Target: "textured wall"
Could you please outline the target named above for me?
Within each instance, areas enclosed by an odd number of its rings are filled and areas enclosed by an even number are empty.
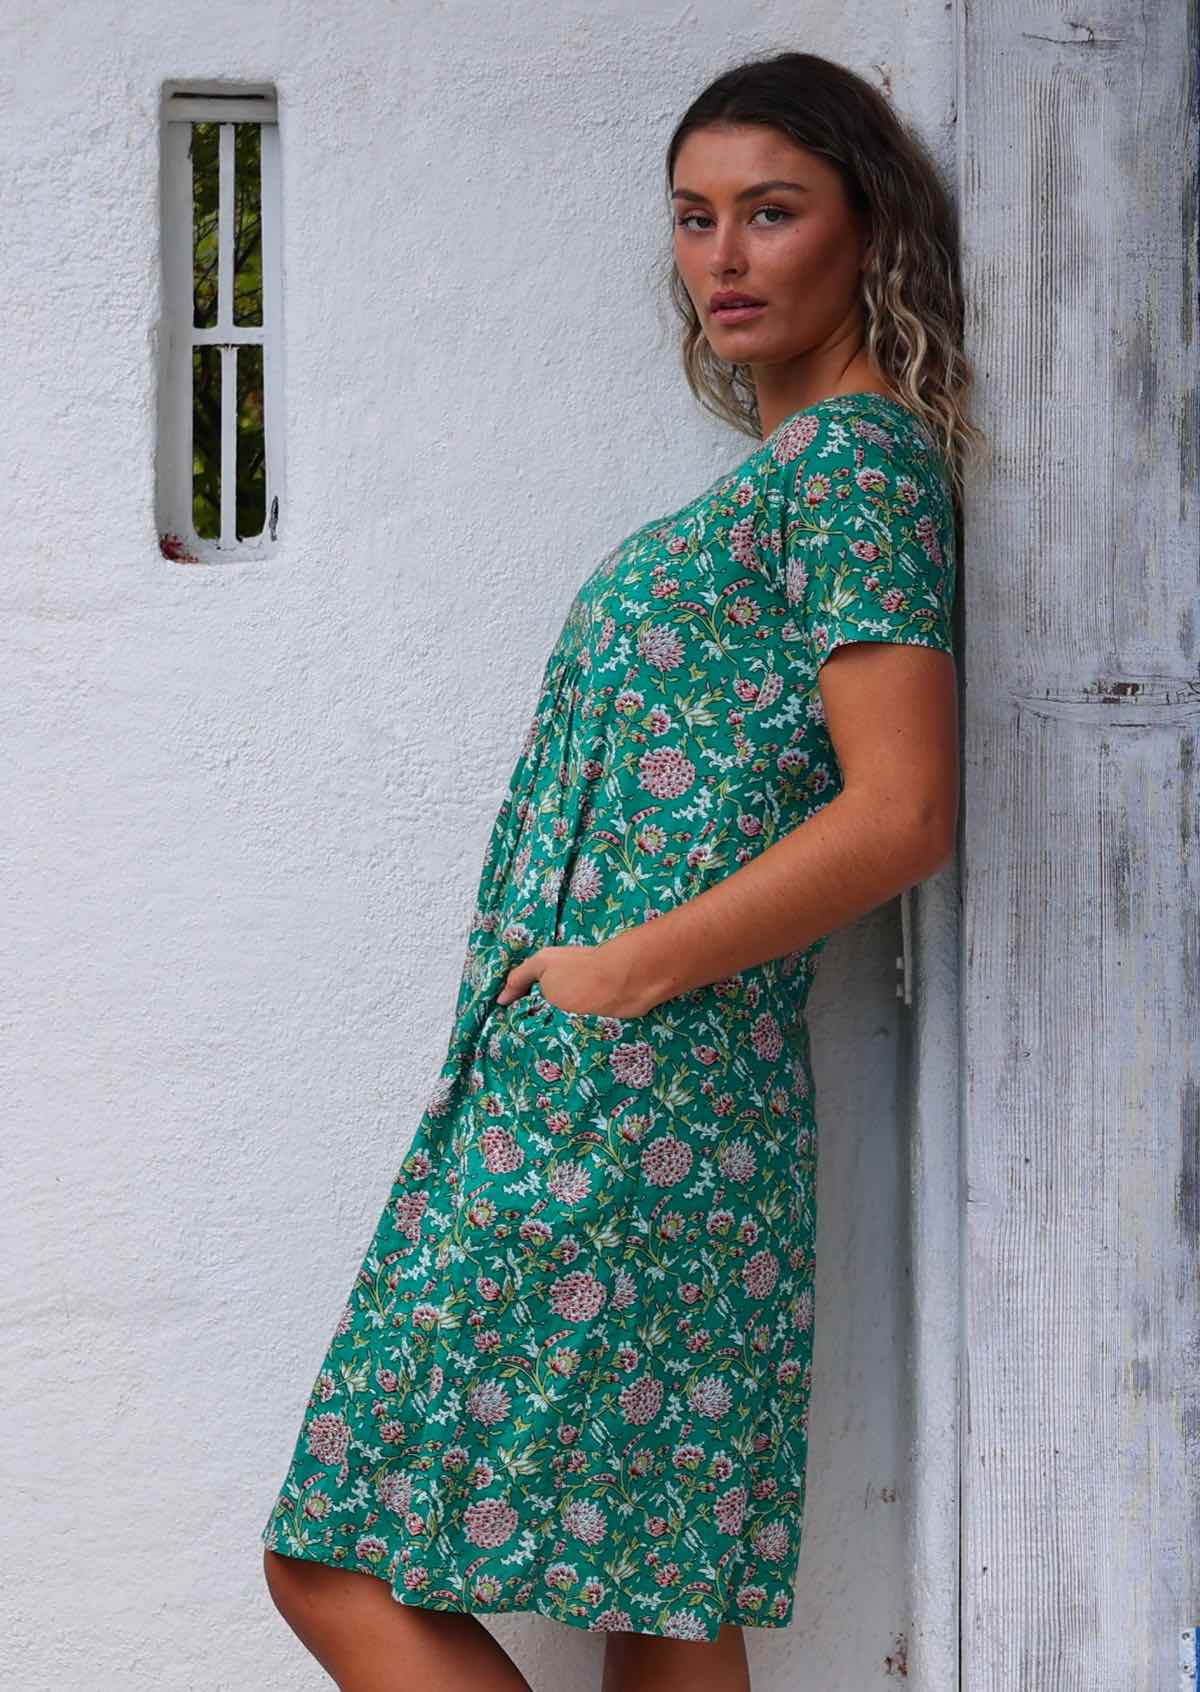
[[[547,650],[576,587],[601,552],[651,514],[674,508],[747,451],[745,440],[700,414],[684,386],[657,280],[668,243],[662,157],[674,118],[711,74],[754,52],[801,46],[846,60],[888,86],[944,156],[952,148],[953,22],[938,0],[747,6],[636,4],[524,6],[515,17],[484,4],[194,5],[91,0],[85,11],[12,2],[0,22],[6,169],[0,176],[0,281],[5,305],[3,722],[9,821],[3,852],[5,1245],[4,1591],[0,1601],[2,1679],[21,1692],[173,1692],[328,1684],[269,1605],[258,1543],[320,1357],[443,1053],[480,858]],[[822,1131],[820,1262],[809,1506],[794,1628],[751,1636],[757,1688],[859,1689],[903,1679],[906,1621],[905,1192],[893,906],[831,942],[812,1004]],[[187,568],[159,556],[154,511],[160,80],[191,76],[274,80],[281,108],[287,381],[284,546],[270,564]],[[582,1684],[601,1642],[530,1617],[495,1622],[540,1692]]]

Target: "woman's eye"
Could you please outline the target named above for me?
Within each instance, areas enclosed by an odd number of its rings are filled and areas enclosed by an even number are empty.
[[[677,227],[692,227],[694,219],[700,218],[707,222],[713,221],[706,214],[696,213],[690,213],[676,220]],[[779,215],[777,219],[767,226],[774,226],[779,219],[786,219],[789,215],[785,208],[772,205],[766,205],[757,209],[754,216],[758,216],[760,212],[773,212]]]

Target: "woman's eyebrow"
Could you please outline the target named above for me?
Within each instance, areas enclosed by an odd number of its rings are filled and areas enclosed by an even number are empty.
[[[781,188],[805,192],[812,191],[805,185],[780,179],[775,179],[754,184],[740,191],[734,196],[735,200],[740,201],[757,195],[768,190]],[[708,197],[695,191],[680,187],[672,190],[670,198],[694,200],[709,203]]]

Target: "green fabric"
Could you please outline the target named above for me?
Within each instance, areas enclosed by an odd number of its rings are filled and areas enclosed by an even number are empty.
[[[399,1171],[322,1363],[263,1543],[290,1555],[377,1574],[403,1603],[481,1613],[533,1609],[575,1626],[711,1640],[723,1622],[782,1627],[790,1620],[804,1508],[814,1320],[817,1136],[805,1005],[823,941],[624,1019],[560,1010],[535,989],[506,1007],[495,1002],[510,966],[544,944],[594,944],[698,895],[832,800],[842,783],[816,686],[820,662],[844,641],[886,641],[952,650],[953,515],[943,461],[915,418],[895,401],[869,394],[835,397],[791,415],[741,463],[676,512],[646,522],[605,556],[580,588],[553,649],[483,864],[446,1064]]]

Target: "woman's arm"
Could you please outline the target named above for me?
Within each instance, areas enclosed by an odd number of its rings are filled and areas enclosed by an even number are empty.
[[[954,660],[947,652],[919,646],[859,641],[837,647],[821,666],[819,682],[826,722],[843,775],[843,790],[813,816],[716,885],[666,913],[623,931],[595,949],[593,959],[633,1014],[643,1014],[670,998],[809,945],[932,874],[953,856],[957,826],[959,775],[957,684]]]

